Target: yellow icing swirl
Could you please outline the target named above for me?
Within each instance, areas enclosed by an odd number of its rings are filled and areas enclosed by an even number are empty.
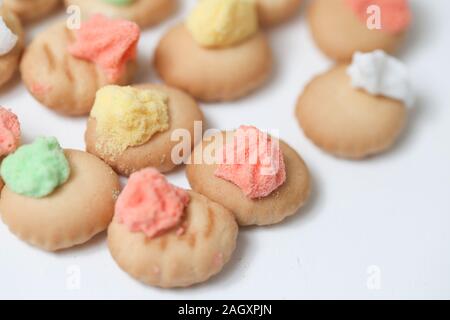
[[[169,128],[168,96],[160,91],[139,89],[131,87],[123,87],[111,85],[102,88],[97,92],[95,103],[91,111],[91,117],[96,119],[97,150],[105,155],[115,156],[120,154],[129,147],[138,146],[143,144],[150,140],[153,135],[159,132],[163,132]]]
[[[254,0],[199,0],[196,7],[187,19],[187,27],[196,42],[205,47],[226,47],[234,45],[245,40],[255,34],[259,29],[256,5]]]

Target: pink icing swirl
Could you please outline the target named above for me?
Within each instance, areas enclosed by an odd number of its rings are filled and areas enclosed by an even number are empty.
[[[20,139],[21,133],[20,128],[20,124],[16,115],[10,111],[0,106],[0,157],[5,156],[15,151],[18,147],[20,143]]]
[[[143,232],[148,238],[153,238],[170,229],[178,225],[189,202],[189,196],[187,192],[170,184],[163,175],[153,168],[147,168],[131,175],[129,179],[128,183],[120,195],[116,203],[115,212],[119,222],[125,225],[133,232]]]
[[[378,6],[381,10],[381,18],[382,30],[393,34],[401,32],[408,28],[412,20],[412,16],[408,0],[344,0],[347,5],[352,9],[361,21],[366,22],[368,17],[367,10],[369,6],[374,5]]]
[[[284,159],[278,140],[274,140],[270,136],[251,126],[242,126],[235,131],[233,142],[225,145],[223,149],[223,154],[224,163],[220,164],[215,172],[215,176],[231,182],[238,186],[248,198],[253,199],[267,197],[284,183],[286,179],[286,171]]]
[[[104,15],[96,14],[89,20],[82,24],[80,29],[76,33],[76,42],[69,46],[69,52],[77,58],[91,61],[99,65],[108,76],[109,81],[113,82],[117,80],[123,73],[127,62],[136,58],[137,50],[137,44],[140,37],[140,29],[136,23],[125,20],[115,20],[107,18]]]

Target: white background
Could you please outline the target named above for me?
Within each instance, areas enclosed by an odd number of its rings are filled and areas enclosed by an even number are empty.
[[[296,19],[269,32],[276,62],[275,74],[266,86],[251,96],[234,103],[202,105],[209,127],[228,129],[244,124],[252,124],[264,129],[279,129],[282,137],[304,157],[312,172],[314,187],[310,202],[299,214],[279,225],[263,228],[246,228],[241,231],[234,257],[221,274],[204,284],[181,290],[162,290],[144,286],[132,279],[118,268],[108,253],[104,233],[85,245],[59,253],[45,253],[18,240],[0,222],[0,298],[49,298],[221,299],[363,298],[450,298],[450,106],[449,102],[450,2],[445,0],[419,1],[413,1],[415,20],[408,41],[399,56],[409,65],[419,101],[410,115],[409,126],[393,150],[381,156],[361,162],[338,160],[322,152],[304,137],[293,116],[295,102],[303,87],[312,76],[327,69],[331,64],[314,46],[304,19],[305,5]],[[25,143],[30,142],[39,136],[57,136],[64,147],[84,149],[83,136],[86,118],[72,119],[59,116],[40,106],[26,91],[17,76],[10,86],[0,90],[0,104],[9,107],[20,116]],[[150,64],[156,43],[166,29],[184,17],[195,1],[184,1],[177,15],[159,27],[145,31],[140,44],[140,69],[137,82],[159,81]],[[189,187],[182,168],[168,177],[178,186]],[[28,29],[28,41],[50,21],[63,17],[62,13]],[[75,290],[70,285],[73,270],[80,271],[81,288]],[[379,275],[380,286],[377,291],[367,283]]]

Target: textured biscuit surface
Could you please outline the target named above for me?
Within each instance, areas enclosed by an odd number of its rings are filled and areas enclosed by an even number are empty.
[[[300,6],[303,0],[257,0],[257,6],[259,18],[260,23],[264,26],[272,26],[283,22],[290,18],[297,13]]]
[[[390,53],[394,52],[401,43],[404,37],[404,33],[392,34],[379,30],[371,30],[352,12],[351,8],[346,5],[343,0],[316,0],[311,3],[308,14],[309,25],[314,39],[319,48],[328,56],[333,59],[339,61],[350,61],[354,52],[358,51],[365,52],[369,52],[380,49]]]
[[[88,114],[93,105],[97,90],[110,83],[104,71],[94,63],[73,57],[68,51],[68,47],[75,39],[74,33],[66,27],[64,22],[58,22],[37,36],[25,51],[20,67],[23,81],[30,92],[39,102],[53,110],[65,115],[78,116]],[[136,66],[136,61],[128,61],[124,72],[115,84],[123,85],[131,82]]]
[[[96,157],[84,152],[72,150],[65,151],[71,168],[71,174],[69,180],[47,197],[37,199],[19,195],[13,192],[6,186],[2,190],[0,201],[0,213],[3,221],[15,235],[30,244],[49,251],[54,251],[71,247],[86,242],[98,233],[106,229],[113,217],[115,200],[120,191],[119,179],[112,169]]]
[[[361,90],[353,89],[350,78],[346,73],[347,66],[338,66],[326,73],[315,78],[309,83],[300,97],[297,104],[296,114],[299,122],[306,136],[310,138],[314,143],[323,149],[335,155],[342,157],[360,159],[386,150],[393,144],[404,126],[407,114],[406,108],[402,102],[379,96],[373,96]]]
[[[261,31],[251,38],[233,47],[217,49],[209,49],[202,47],[196,43],[185,26],[180,24],[169,31],[161,40],[156,50],[155,57],[155,65],[156,69],[165,82],[172,86],[177,87],[189,93],[196,98],[205,101],[224,101],[236,99],[246,95],[262,85],[271,73],[272,65],[272,54],[266,37]]]
[[[18,67],[21,55],[24,45],[24,32],[20,21],[15,14],[8,10],[3,7],[0,7],[0,15],[4,20],[6,24],[11,31],[18,36],[18,40],[16,45],[10,52],[5,55],[0,56],[0,87],[10,80],[14,74]]]
[[[84,18],[88,18],[94,14],[100,13],[112,18],[120,18],[136,22],[141,27],[145,27],[156,24],[167,18],[171,14],[174,12],[177,6],[177,0],[135,0],[132,4],[123,6],[115,5],[106,2],[102,0],[65,0],[66,6],[75,5],[79,6],[82,14]]]
[[[192,189],[221,204],[233,212],[239,224],[243,226],[254,225],[269,225],[279,223],[287,217],[297,213],[300,207],[304,205],[308,198],[310,193],[310,176],[308,168],[300,156],[292,148],[282,141],[280,141],[280,148],[283,153],[286,167],[286,173],[287,177],[285,183],[268,196],[261,199],[251,199],[246,197],[239,187],[228,181],[215,176],[214,174],[218,166],[217,164],[199,163],[194,163],[188,164],[186,174]],[[205,154],[215,153],[216,148],[222,150],[223,144],[219,142],[216,144],[214,138],[204,140],[202,145],[195,148],[191,159],[195,158],[200,159],[199,152]],[[233,135],[227,135],[227,139],[231,139]]]
[[[156,89],[165,92],[169,97],[168,107],[169,111],[169,129],[163,132],[155,134],[147,143],[139,146],[127,148],[122,154],[115,157],[113,156],[101,154],[96,147],[97,143],[96,130],[96,122],[94,118],[88,119],[87,129],[85,135],[86,147],[87,151],[103,159],[119,173],[122,175],[128,176],[134,172],[147,167],[154,167],[164,173],[173,170],[176,166],[172,158],[172,149],[181,142],[171,138],[174,131],[178,129],[185,129],[191,138],[190,148],[192,149],[196,142],[194,138],[194,127],[195,121],[203,121],[203,114],[195,101],[189,96],[180,90],[161,85],[143,84],[135,87],[146,89]]]
[[[190,203],[185,210],[185,215],[179,227],[165,233],[155,238],[150,239],[140,232],[130,232],[125,225],[119,223],[115,217],[108,230],[108,244],[112,257],[122,269],[136,279],[146,284],[165,288],[178,287],[185,287],[208,280],[212,276],[218,273],[229,260],[235,249],[238,232],[238,228],[232,213],[220,205],[195,192],[189,191]],[[183,228],[183,232],[178,231]]]
[[[21,21],[26,22],[30,22],[41,18],[45,16],[51,12],[56,9],[61,2],[61,0],[4,0],[4,6],[16,14],[17,14]]]

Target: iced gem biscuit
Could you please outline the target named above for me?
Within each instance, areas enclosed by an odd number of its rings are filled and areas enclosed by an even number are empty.
[[[411,24],[412,16],[408,0],[317,0],[312,3],[309,12],[309,22],[312,34],[317,44],[326,55],[338,61],[350,61],[356,51],[369,52],[379,49],[392,53],[398,48]]]
[[[118,177],[109,167],[96,157],[80,151],[70,150],[63,151],[55,138],[39,138],[32,144],[20,147],[2,162],[0,172],[5,184],[0,197],[0,212],[3,222],[8,226],[12,233],[30,244],[49,251],[54,251],[71,247],[86,242],[98,233],[106,229],[112,218],[114,209],[115,200],[120,190]]]
[[[412,107],[414,103],[415,98],[412,86],[410,80],[409,72],[404,63],[380,50],[369,53],[364,53],[358,52],[354,54],[352,64],[348,67],[347,72],[351,79],[353,88],[361,89],[372,95],[379,95],[403,102],[408,107]]]
[[[74,57],[94,62],[107,74],[108,80],[112,83],[116,82],[125,71],[126,63],[131,60],[135,60],[137,52],[137,45],[140,35],[139,27],[134,23],[124,20],[111,20],[101,15],[95,15],[88,21],[83,24],[80,30],[75,33],[76,40],[73,44],[69,46],[69,51]]]
[[[61,0],[3,0],[4,5],[7,9],[12,11],[19,17],[22,22],[26,23],[34,21],[44,17],[56,9],[61,2]]]
[[[146,84],[133,87],[123,87],[111,86],[103,88],[98,92],[96,101],[87,125],[85,136],[87,151],[101,158],[115,169],[119,174],[127,176],[146,167],[155,167],[161,172],[168,172],[172,170],[178,165],[172,156],[172,151],[179,142],[171,137],[176,130],[183,130],[191,139],[186,149],[191,150],[196,143],[194,131],[196,121],[200,124],[203,120],[203,115],[196,102],[186,94],[178,90],[166,86]]]
[[[180,189],[167,182],[166,178],[153,168],[148,168],[131,175],[128,183],[120,195],[116,205],[115,217],[108,230],[108,244],[112,257],[122,269],[136,279],[149,285],[167,288],[190,286],[207,280],[220,271],[230,258],[235,248],[238,231],[237,225],[231,212],[221,206],[194,192]]]
[[[123,191],[116,204],[116,213],[118,222],[125,225],[133,232],[142,232],[149,238],[154,238],[160,234],[177,226],[183,215],[185,207],[189,204],[189,196],[186,191],[170,185],[166,180],[166,178],[155,169],[145,169],[137,173],[131,175],[127,186]]]
[[[30,93],[42,104],[64,115],[77,116],[88,114],[94,103],[96,91],[105,85],[112,84],[125,85],[131,81],[136,68],[136,49],[140,34],[139,28],[135,23],[123,20],[113,20],[100,15],[95,15],[88,21],[82,23],[80,30],[70,30],[62,23],[56,24],[36,37],[26,51],[21,64],[22,77]],[[37,65],[35,61],[41,61]]]
[[[0,4],[0,87],[7,83],[13,76],[18,67],[24,44],[24,36],[22,26],[18,18],[11,12],[2,6]]]
[[[168,96],[161,91],[141,89],[131,87],[109,86],[105,86],[97,92],[95,103],[91,112],[91,117],[96,118],[96,131],[99,138],[95,148],[105,155],[116,156],[120,154],[128,148],[141,145],[149,141],[154,134],[166,131],[169,127],[168,100]]]
[[[203,143],[194,149],[187,167],[187,177],[193,190],[221,204],[234,213],[239,224],[243,226],[254,225],[266,225],[275,224],[296,213],[307,201],[310,191],[310,177],[308,169],[299,155],[285,143],[270,136],[253,127],[243,126],[232,132],[223,132],[204,139]],[[209,154],[214,154],[213,159],[209,159]]]
[[[36,198],[41,198],[50,194],[58,187],[63,184],[68,180],[70,173],[70,168],[64,152],[59,145],[56,139],[52,138],[48,139],[43,138],[39,138],[32,144],[23,146],[14,153],[6,158],[2,163],[0,173],[6,184],[12,191],[20,195]]]
[[[143,28],[160,23],[172,14],[175,10],[177,6],[177,0],[64,0],[67,7],[74,5],[79,7],[83,18],[87,19],[92,16],[99,13],[112,18],[119,18],[128,20],[136,23]]]
[[[199,1],[185,23],[172,28],[161,40],[157,48],[154,61],[156,69],[166,83],[179,88],[204,101],[220,101],[233,100],[246,95],[262,85],[270,74],[272,66],[272,54],[266,37],[259,29],[256,5],[253,0],[203,0]]]
[[[324,74],[317,77],[310,82],[298,100],[296,112],[298,120],[306,136],[310,138],[314,143],[329,153],[341,157],[355,159],[360,159],[383,152],[391,147],[397,139],[405,124],[407,115],[407,108],[413,104],[414,97],[407,70],[404,64],[380,51],[369,53],[355,53],[352,65],[339,65]]]
[[[4,157],[5,157],[16,150],[20,144],[21,139],[21,135],[20,124],[16,115],[10,111],[0,106],[0,164]],[[0,191],[3,187],[4,183],[0,175]]]
[[[266,134],[251,126],[242,126],[236,130],[232,143],[227,143],[222,151],[224,161],[220,164],[215,172],[215,176],[232,182],[240,188],[248,198],[253,199],[263,198],[268,196],[283,184],[286,180],[286,172],[284,158],[278,143]]]
[[[303,0],[256,0],[256,5],[257,5],[259,21],[261,25],[269,27],[279,24],[286,21],[297,13],[300,6]]]

